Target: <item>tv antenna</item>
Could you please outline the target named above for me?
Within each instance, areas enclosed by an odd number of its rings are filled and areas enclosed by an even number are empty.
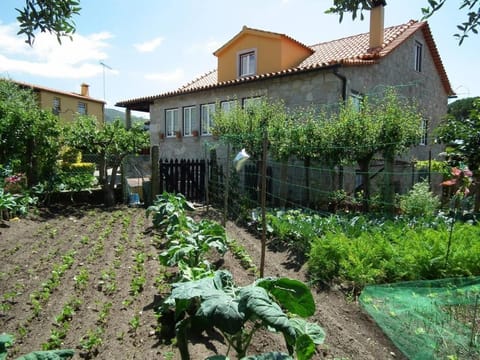
[[[105,68],[110,69],[108,70],[113,70],[113,69],[102,61],[99,62],[103,69],[103,97],[104,101],[106,101],[106,97],[105,88],[106,88],[105,83]]]

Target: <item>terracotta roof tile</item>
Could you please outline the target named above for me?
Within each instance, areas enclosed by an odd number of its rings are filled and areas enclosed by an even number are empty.
[[[98,99],[93,98],[89,96],[84,96],[80,94],[72,92],[68,92],[47,87],[43,86],[20,81],[15,81],[13,80],[11,81],[22,87],[32,89],[30,90],[36,91],[34,90],[41,91],[45,91],[62,95],[90,101],[100,103],[104,103],[105,105],[105,101]]]
[[[239,78],[218,83],[216,70],[211,71],[176,90],[158,95],[144,98],[128,100],[117,104],[117,106],[126,106],[137,103],[153,102],[155,99],[214,88],[226,86],[264,79],[339,65],[348,66],[370,65],[375,63],[381,58],[386,56],[404,42],[418,30],[422,30],[433,58],[447,95],[454,95],[437,49],[427,22],[419,22],[412,20],[405,24],[384,28],[384,41],[381,47],[374,49],[369,49],[369,34],[365,33],[327,42],[321,43],[311,46],[313,53],[296,67],[272,73],[268,73]]]
[[[217,70],[213,70],[209,72],[181,87],[179,90],[189,90],[204,86],[208,86],[212,84],[216,84],[217,82]]]

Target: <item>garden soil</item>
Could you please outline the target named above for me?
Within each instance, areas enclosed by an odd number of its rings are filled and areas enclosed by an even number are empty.
[[[168,291],[167,279],[172,270],[160,268],[157,258],[160,240],[151,229],[151,219],[146,218],[145,209],[124,207],[107,210],[101,208],[77,205],[49,207],[23,218],[0,224],[0,250],[2,257],[0,264],[0,331],[14,335],[16,339],[9,351],[8,360],[59,342],[62,348],[75,349],[74,359],[181,359],[177,349],[170,340],[172,336],[160,331],[154,309]],[[310,321],[318,322],[326,331],[326,343],[318,349],[314,359],[384,360],[404,358],[377,326],[360,308],[355,298],[347,296],[339,290],[322,290],[312,287],[317,309]],[[266,254],[264,276],[283,276],[307,281],[306,266],[298,263],[288,252],[268,247]],[[204,333],[190,340],[189,351],[192,359],[203,359],[214,354],[226,354],[228,349],[219,333]],[[260,238],[229,221],[226,228],[229,237],[245,248],[258,267],[260,263]],[[282,336],[262,331],[256,335],[249,350],[249,355],[270,351],[286,351]],[[253,273],[243,268],[229,251],[220,262],[221,267],[230,271],[238,285],[249,285],[255,278]],[[137,294],[132,291],[134,280],[142,276],[146,281]],[[70,304],[75,310],[62,320],[59,316]],[[49,296],[39,297],[45,284],[49,285]],[[203,210],[195,216],[203,217],[212,215]],[[230,358],[235,359],[234,354],[230,351]],[[55,338],[64,331],[60,339]]]

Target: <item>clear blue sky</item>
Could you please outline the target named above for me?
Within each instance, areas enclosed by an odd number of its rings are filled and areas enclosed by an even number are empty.
[[[334,0],[245,0],[241,2],[224,0],[81,0],[81,15],[74,18],[78,28],[73,41],[65,38],[61,47],[52,35],[39,35],[32,49],[26,45],[23,37],[17,35],[16,12],[14,7],[23,7],[24,0],[0,0],[0,76],[67,91],[79,92],[81,83],[90,84],[90,95],[99,99],[106,99],[108,107],[112,107],[118,101],[157,94],[176,89],[216,67],[216,58],[212,53],[239,32],[243,25],[255,28],[286,34],[307,45],[314,44],[369,31],[368,12],[364,21],[351,21],[350,14],[340,24],[337,16],[324,14],[325,10],[331,6]],[[480,72],[478,67],[480,50],[480,35],[471,35],[460,47],[453,35],[456,31],[456,25],[464,20],[458,8],[460,1],[449,0],[444,8],[429,21],[434,38],[453,88],[460,98],[480,95]],[[385,11],[385,26],[397,25],[422,18],[421,7],[427,4],[427,0],[387,0]],[[100,61],[109,66],[112,70],[101,66]]]

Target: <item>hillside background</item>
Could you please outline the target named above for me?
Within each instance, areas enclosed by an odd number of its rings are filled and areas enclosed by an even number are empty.
[[[124,125],[125,123],[125,112],[110,108],[105,108],[105,121],[106,123],[110,123],[119,118],[122,122]],[[140,116],[131,115],[132,125],[136,123],[140,123],[144,125],[149,122],[149,118],[138,117]]]

